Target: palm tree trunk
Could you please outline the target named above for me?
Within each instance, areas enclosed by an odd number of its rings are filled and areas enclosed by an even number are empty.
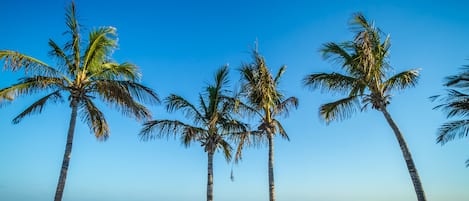
[[[213,201],[213,155],[215,154],[209,151],[208,154],[208,169],[207,186],[207,201]]]
[[[269,132],[268,135],[269,152],[268,167],[269,185],[269,200],[271,201],[275,201],[275,193],[274,174],[274,143],[273,134]]]
[[[62,199],[67,175],[72,148],[74,132],[76,123],[77,111],[77,102],[76,100],[72,100],[71,105],[72,110],[67,139],[62,165],[60,175],[57,186],[54,201],[61,201]]]
[[[413,183],[418,200],[419,201],[426,201],[426,199],[424,191],[415,165],[408,147],[402,134],[397,126],[391,117],[386,108],[386,107],[382,106],[380,109],[388,123],[390,125],[394,132],[399,144],[404,158],[410,175]]]

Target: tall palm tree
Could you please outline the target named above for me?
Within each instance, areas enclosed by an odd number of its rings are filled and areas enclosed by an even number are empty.
[[[281,77],[286,70],[286,66],[282,66],[274,77],[272,75],[265,62],[264,57],[260,55],[256,47],[253,51],[253,62],[242,66],[240,70],[241,74],[242,88],[242,92],[246,98],[247,108],[252,108],[249,111],[259,118],[260,124],[257,132],[249,132],[249,136],[242,136],[237,151],[236,158],[241,158],[241,151],[245,143],[250,141],[252,139],[266,139],[268,144],[268,167],[269,189],[269,201],[275,201],[274,167],[274,136],[278,134],[285,139],[290,140],[281,123],[277,118],[280,115],[287,115],[290,109],[293,107],[297,108],[298,104],[298,99],[295,97],[284,98],[284,96],[278,87],[279,82]]]
[[[75,6],[72,2],[66,13],[66,23],[69,29],[67,33],[71,36],[71,40],[62,49],[52,40],[48,40],[51,50],[49,54],[58,61],[57,66],[51,66],[39,60],[15,51],[0,50],[0,59],[3,59],[7,67],[14,70],[23,69],[26,73],[26,77],[21,78],[18,83],[0,90],[0,97],[5,95],[24,96],[38,93],[46,95],[35,102],[13,119],[13,123],[18,123],[25,117],[32,114],[40,113],[47,104],[62,102],[64,95],[68,96],[67,100],[71,109],[71,118],[68,131],[65,151],[54,201],[60,201],[62,198],[69,166],[77,115],[80,114],[83,121],[86,122],[98,140],[105,140],[109,137],[110,131],[103,113],[95,104],[96,97],[117,109],[124,115],[143,121],[151,118],[151,114],[141,102],[148,103],[155,103],[159,102],[157,95],[153,90],[138,83],[140,74],[136,66],[130,63],[116,63],[110,59],[111,54],[117,47],[117,40],[116,29],[112,27],[101,27],[90,32],[87,44],[82,40],[78,22],[77,23]]]
[[[443,145],[457,137],[460,138],[469,137],[469,119],[467,119],[469,112],[469,96],[466,92],[469,86],[469,66],[465,65],[462,69],[463,70],[460,74],[446,77],[446,81],[444,86],[449,88],[446,95],[439,95],[431,97],[432,100],[442,102],[442,104],[438,105],[433,109],[440,109],[447,114],[447,118],[458,117],[462,119],[458,120],[452,120],[443,124],[438,130],[437,139],[437,143]],[[466,161],[466,166],[469,167],[469,160]]]
[[[234,112],[236,112],[237,104],[236,98],[226,95],[231,92],[227,88],[229,83],[228,74],[228,67],[224,66],[217,71],[215,75],[215,83],[207,85],[203,94],[199,94],[199,105],[197,106],[180,96],[172,94],[165,99],[166,108],[168,112],[180,111],[184,113],[186,117],[192,121],[192,123],[187,123],[177,120],[154,120],[146,122],[140,134],[143,140],[147,140],[155,138],[162,138],[172,136],[179,136],[183,144],[187,147],[193,142],[198,142],[204,149],[207,154],[208,158],[207,189],[207,201],[213,201],[213,157],[217,150],[222,150],[227,161],[231,160],[232,147],[228,141],[247,132],[246,125],[233,117]]]
[[[381,112],[394,132],[401,149],[419,201],[424,201],[426,200],[423,188],[415,165],[408,147],[401,132],[389,113],[386,108],[390,103],[391,92],[395,90],[401,90],[406,88],[416,86],[419,74],[418,69],[408,70],[389,76],[392,69],[388,62],[388,52],[390,45],[390,40],[388,35],[382,42],[381,39],[382,32],[372,24],[369,23],[362,14],[359,13],[354,15],[351,24],[351,28],[356,34],[354,40],[341,43],[325,43],[321,50],[324,58],[340,64],[345,74],[337,73],[317,73],[308,75],[304,79],[304,84],[313,89],[319,88],[334,92],[342,92],[348,94],[348,96],[334,102],[324,104],[320,108],[320,113],[327,123],[333,120],[342,120],[348,118],[358,110],[363,111],[371,104],[371,108]]]

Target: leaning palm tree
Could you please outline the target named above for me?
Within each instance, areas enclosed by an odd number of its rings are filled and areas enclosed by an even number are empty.
[[[387,107],[390,103],[391,92],[395,90],[400,90],[417,85],[418,75],[418,69],[408,70],[392,75],[388,77],[392,69],[387,60],[390,43],[389,35],[381,42],[382,32],[372,24],[369,23],[362,14],[355,14],[351,23],[351,27],[356,34],[354,40],[342,43],[325,43],[321,50],[325,59],[331,60],[340,64],[345,73],[317,73],[308,75],[304,79],[304,84],[313,89],[320,88],[324,90],[335,92],[342,92],[348,94],[348,96],[334,102],[324,104],[320,108],[320,114],[328,124],[332,120],[342,120],[348,118],[357,110],[364,111],[369,105],[373,109],[382,112],[386,120],[394,132],[401,149],[419,201],[424,201],[426,200],[423,188],[415,165],[408,147],[401,132],[387,110]]]
[[[7,50],[0,50],[0,59],[4,60],[5,64],[9,69],[16,70],[24,69],[26,77],[22,78],[15,84],[0,90],[0,96],[24,96],[38,93],[46,95],[35,102],[13,119],[13,123],[18,123],[25,117],[32,114],[40,113],[47,104],[53,104],[63,101],[63,96],[67,97],[67,101],[71,109],[71,118],[68,131],[65,151],[54,200],[58,201],[62,200],[70,159],[77,116],[79,114],[84,122],[86,122],[98,140],[105,140],[111,135],[105,116],[95,103],[97,98],[118,110],[124,115],[143,121],[151,118],[151,114],[142,103],[155,103],[159,102],[157,95],[153,90],[138,83],[141,76],[135,64],[113,62],[110,57],[117,46],[117,37],[115,27],[102,27],[90,32],[88,42],[82,41],[76,16],[75,6],[72,2],[66,13],[66,23],[69,29],[67,33],[71,35],[71,40],[62,49],[52,40],[48,40],[51,50],[49,54],[58,61],[57,66],[51,66],[39,60],[21,53]],[[81,49],[84,44],[85,48]]]
[[[460,138],[469,137],[469,119],[467,119],[469,112],[469,94],[467,94],[467,90],[469,86],[469,66],[465,66],[461,69],[464,70],[460,74],[446,77],[445,87],[448,87],[447,94],[443,95],[432,96],[431,99],[434,101],[438,101],[443,103],[439,105],[433,109],[440,109],[447,114],[447,118],[459,117],[463,119],[457,120],[452,120],[444,124],[439,128],[437,136],[437,143],[443,145],[457,137]],[[466,161],[466,166],[469,167],[469,160]]]
[[[143,140],[173,136],[179,136],[183,144],[187,147],[193,142],[198,142],[204,149],[207,154],[208,158],[207,191],[207,201],[213,201],[213,157],[217,150],[222,150],[227,161],[231,160],[232,147],[228,141],[242,135],[246,131],[246,125],[233,117],[233,114],[237,111],[239,100],[226,94],[231,92],[226,88],[229,83],[228,74],[228,67],[224,66],[217,71],[215,75],[215,83],[207,86],[203,94],[199,94],[199,105],[197,106],[180,96],[172,94],[165,99],[167,112],[182,111],[186,117],[192,121],[192,125],[178,120],[153,120],[145,123],[140,135]]]
[[[276,134],[278,134],[285,139],[290,140],[281,123],[277,118],[280,115],[287,115],[291,107],[298,107],[298,99],[295,97],[284,98],[284,96],[278,87],[279,82],[281,77],[286,70],[286,66],[282,66],[274,77],[272,75],[265,62],[264,57],[260,55],[256,47],[253,51],[253,62],[242,66],[240,70],[241,74],[242,88],[242,92],[246,98],[247,107],[243,107],[250,113],[253,114],[259,118],[260,123],[258,127],[258,131],[247,133],[251,136],[244,135],[240,139],[237,151],[236,158],[241,158],[241,153],[243,146],[249,142],[261,142],[262,139],[267,140],[268,147],[268,167],[269,189],[269,201],[275,201],[274,166],[274,138]]]

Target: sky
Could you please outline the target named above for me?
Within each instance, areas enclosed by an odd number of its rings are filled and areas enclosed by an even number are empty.
[[[152,88],[163,98],[172,93],[180,95],[194,102],[204,86],[212,80],[213,74],[219,67],[226,64],[230,66],[231,88],[236,88],[239,78],[238,67],[252,60],[249,53],[256,39],[269,67],[275,73],[282,64],[288,66],[279,86],[287,96],[297,96],[300,102],[299,108],[281,121],[292,140],[275,139],[275,176],[277,200],[298,201],[412,201],[416,198],[410,178],[394,134],[380,113],[372,110],[354,115],[351,119],[327,124],[318,117],[318,106],[336,100],[341,96],[309,90],[302,85],[302,79],[309,73],[338,71],[338,66],[323,60],[318,50],[325,42],[342,42],[352,39],[353,35],[346,25],[353,13],[361,12],[391,37],[390,63],[397,72],[413,68],[422,68],[418,86],[394,94],[388,109],[403,133],[412,153],[429,201],[469,201],[469,170],[464,163],[469,157],[468,138],[454,141],[442,146],[435,142],[437,128],[446,121],[444,113],[431,109],[437,104],[430,101],[428,97],[444,93],[443,77],[457,73],[462,65],[469,64],[469,25],[468,3],[461,1],[299,1],[295,0],[285,1],[180,1],[110,1],[76,0],[78,14],[84,37],[91,29],[103,26],[116,26],[119,39],[119,48],[112,56],[118,62],[131,62],[138,65],[143,74],[142,83]],[[206,155],[197,143],[187,149],[177,140],[140,141],[137,135],[141,127],[140,123],[125,117],[103,104],[102,109],[110,125],[112,136],[105,142],[97,141],[83,122],[77,124],[71,161],[64,196],[66,201],[147,201],[151,200],[174,201],[190,201],[205,200],[207,161]],[[53,199],[64,149],[70,110],[67,104],[49,105],[41,114],[28,117],[18,124],[12,124],[11,120],[40,96],[31,96],[18,99],[0,108],[0,201],[40,201]],[[19,51],[53,65],[55,61],[48,56],[48,39],[53,39],[60,44],[66,41],[65,8],[70,2],[65,0],[28,1],[24,0],[2,0],[0,7],[0,49]],[[243,161],[238,164],[227,163],[220,152],[216,154],[214,164],[214,198],[219,201],[251,201],[268,200],[267,146],[245,149]],[[149,106],[155,119],[182,118],[178,113],[168,114],[162,105]],[[0,71],[0,88],[14,84],[23,74]],[[234,181],[229,180],[233,169]]]

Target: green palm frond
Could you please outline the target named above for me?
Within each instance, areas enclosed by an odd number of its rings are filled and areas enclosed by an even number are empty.
[[[297,109],[299,103],[298,98],[294,97],[290,97],[280,102],[282,103],[277,104],[274,110],[274,114],[273,112],[274,115],[280,114],[279,115],[283,114],[285,117],[289,115],[290,109],[293,108]]]
[[[136,98],[142,99],[142,97],[136,96],[135,93],[138,93],[138,95],[147,93],[144,91],[137,91],[141,89],[135,91],[131,91],[136,89],[128,86],[132,86],[136,83],[132,83],[117,81],[107,80],[94,81],[90,87],[90,92],[98,95],[105,102],[113,106],[119,110],[122,114],[126,116],[133,117],[138,120],[146,120],[151,118],[151,112],[144,106],[133,99]],[[127,85],[123,85],[126,83]]]
[[[89,98],[87,98],[79,102],[81,103],[80,107],[82,116],[82,120],[88,124],[97,139],[103,141],[107,140],[110,134],[110,130],[106,120],[105,119],[104,115]]]
[[[69,70],[72,69],[73,69],[73,65],[71,60],[70,60],[69,56],[67,56],[63,49],[58,46],[53,40],[49,39],[49,45],[51,48],[50,52],[49,50],[49,55],[56,59],[58,63],[61,68],[61,72],[67,72],[67,75],[73,75],[73,72]]]
[[[359,108],[360,110],[360,103],[358,99],[360,97],[356,96],[351,96],[339,100],[334,102],[328,103],[325,104],[320,107],[320,114],[326,122],[327,124],[331,122],[329,121],[336,120],[344,120],[350,118],[354,112],[355,113]]]
[[[193,119],[195,123],[199,123],[204,122],[204,120],[205,116],[200,113],[195,106],[185,99],[180,96],[173,94],[169,95],[165,100],[167,112],[173,112],[176,110],[180,110],[185,114],[186,118],[188,118]],[[207,107],[210,108],[210,106]]]
[[[353,56],[349,54],[348,49],[352,48],[351,47],[351,44],[347,43],[339,44],[331,42],[328,43],[326,43],[321,47],[320,51],[324,60],[329,60],[333,62],[334,63],[341,64],[343,68],[344,67],[352,64],[353,62]]]
[[[131,63],[124,62],[124,63],[119,64],[112,62],[106,62],[101,65],[101,69],[97,72],[88,76],[88,79],[93,80],[116,80],[116,79],[120,80],[139,81],[141,77],[141,75],[138,71],[137,66]]]
[[[286,65],[282,65],[284,66],[281,66],[274,79],[274,82],[276,85],[279,84],[281,76],[283,75],[286,70],[287,66]]]
[[[331,92],[336,92],[340,93],[349,92],[360,80],[354,77],[349,76],[337,73],[314,73],[316,74],[311,74],[307,76],[303,79],[303,84],[308,87],[312,89],[320,89],[324,91]]]
[[[80,66],[81,56],[80,47],[81,43],[80,30],[80,26],[77,20],[75,5],[73,1],[72,2],[68,8],[67,6],[66,15],[66,24],[69,29],[69,30],[65,32],[71,35],[71,40],[66,43],[64,49],[68,51],[69,50],[71,50],[72,54],[71,55],[71,59],[73,64],[73,68],[68,70],[70,71],[68,72],[74,72],[71,74],[78,74]]]
[[[58,90],[64,88],[63,79],[59,78],[51,77],[35,76],[37,77],[31,77],[21,78],[19,82],[10,86],[0,90],[0,96],[14,98],[21,95],[30,95],[41,92],[45,90]]]
[[[444,103],[434,107],[434,109],[440,109],[446,113],[447,114],[447,118],[449,118],[457,116],[468,117],[469,115],[469,95],[453,89],[449,89],[446,96],[433,96],[434,101],[439,101]]]
[[[409,87],[413,87],[417,84],[419,76],[419,70],[421,69],[411,69],[413,70],[408,70],[397,74],[393,76],[384,82],[383,84],[385,88],[385,92],[386,91],[394,89],[398,89],[401,90]]]
[[[62,73],[43,62],[39,60],[21,53],[13,51],[7,50],[0,50],[0,60],[4,60],[4,69],[10,69],[15,71],[20,69],[24,69],[26,73],[29,73],[33,75],[38,75],[56,77],[60,77],[58,76],[65,77]]]
[[[47,103],[52,102],[56,103],[58,102],[62,102],[63,100],[60,91],[56,91],[52,93],[47,95],[33,103],[32,105],[27,108],[13,119],[12,121],[14,124],[18,124],[24,117],[34,114],[37,114],[42,112],[43,108]]]
[[[112,51],[117,47],[116,34],[116,29],[112,27],[102,27],[90,32],[89,39],[89,43],[84,55],[83,66],[83,71],[88,71],[92,74],[102,71],[101,64],[102,66],[102,61],[105,61],[107,56],[109,56]]]
[[[456,136],[457,137],[461,138],[468,137],[469,131],[469,120],[454,120],[456,121],[451,121],[444,124],[439,128],[437,138],[437,143],[439,143],[443,145],[449,141],[453,140]]]
[[[181,135],[182,141],[184,145],[188,146],[192,141],[196,141],[200,139],[200,136],[207,132],[205,129],[198,127],[192,126],[176,120],[154,120],[144,123],[141,133],[139,134],[142,140],[147,140],[164,138],[175,137],[179,134]]]

